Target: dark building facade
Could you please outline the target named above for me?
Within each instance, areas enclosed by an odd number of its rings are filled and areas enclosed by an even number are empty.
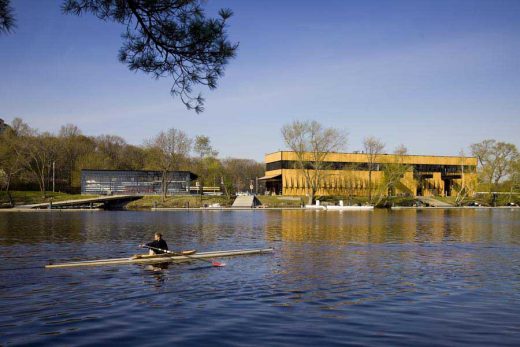
[[[0,134],[4,133],[2,132],[6,130],[8,126],[4,121],[3,119],[0,119]]]
[[[81,171],[81,194],[104,195],[122,194],[157,195],[162,194],[162,171],[156,171],[113,170],[93,170],[87,169]],[[199,177],[188,171],[176,171],[172,172],[168,172],[167,181],[167,195],[177,195],[190,194],[190,185]]]

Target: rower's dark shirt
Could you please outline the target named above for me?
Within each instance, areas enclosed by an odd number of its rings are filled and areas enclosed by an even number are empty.
[[[162,239],[158,240],[155,240],[152,242],[146,244],[147,246],[161,249],[166,250],[168,250],[168,247],[166,241]],[[164,252],[154,249],[153,250],[156,254],[160,254],[164,253]]]

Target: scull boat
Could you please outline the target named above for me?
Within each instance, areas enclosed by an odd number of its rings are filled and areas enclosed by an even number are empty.
[[[260,254],[273,252],[273,248],[268,248],[264,249],[251,249],[233,250],[219,251],[195,253],[195,254],[187,256],[183,255],[171,255],[163,254],[156,256],[150,256],[146,255],[127,257],[129,258],[118,258],[82,261],[46,265],[45,268],[61,268],[72,267],[89,266],[112,265],[137,264],[149,264],[163,262],[182,262],[197,259],[201,259],[225,257],[241,255]]]

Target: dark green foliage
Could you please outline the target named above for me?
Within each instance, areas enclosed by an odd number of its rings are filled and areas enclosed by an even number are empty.
[[[201,95],[193,96],[193,86],[204,85],[212,89],[216,88],[218,78],[223,75],[224,67],[230,58],[234,57],[238,44],[228,41],[226,31],[226,21],[232,14],[232,10],[220,9],[218,19],[206,18],[199,0],[81,0],[66,0],[62,8],[65,13],[80,15],[88,12],[105,21],[114,21],[125,25],[126,29],[122,36],[124,41],[119,53],[119,60],[134,71],[138,70],[150,74],[156,78],[165,77],[173,77],[172,96],[178,96],[188,109],[193,109],[198,113],[203,111],[204,100]]]
[[[11,31],[15,26],[15,22],[12,7],[11,9],[9,0],[0,0],[0,34],[3,33],[7,33]]]
[[[201,6],[201,0],[64,0],[62,7],[64,13],[78,15],[90,13],[102,20],[120,23],[127,27],[122,35],[123,44],[119,51],[119,60],[133,71],[142,71],[156,78],[169,77],[174,80],[170,91],[173,97],[179,97],[186,107],[200,114],[204,109],[204,100],[201,95],[194,93],[193,88],[200,85],[215,89],[219,77],[223,76],[225,66],[235,55],[238,45],[229,41],[226,34],[227,20],[233,15],[230,9],[220,9],[218,18],[207,18]],[[15,25],[13,13],[9,0],[0,0],[0,34],[11,32]]]

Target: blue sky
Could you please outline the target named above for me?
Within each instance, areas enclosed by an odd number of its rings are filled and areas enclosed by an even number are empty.
[[[381,137],[389,153],[399,144],[405,144],[411,154],[456,155],[471,144],[489,138],[520,144],[520,1],[466,1],[462,0],[442,1],[208,1],[206,7],[212,13],[220,7],[230,7],[235,13],[230,21],[229,37],[240,42],[237,58],[231,61],[216,91],[201,90],[206,98],[206,111],[198,116],[169,95],[169,79],[154,80],[145,74],[131,72],[117,61],[122,26],[112,23],[105,23],[90,15],[79,17],[60,14],[60,1],[13,0],[18,27],[14,34],[0,36],[0,117],[8,122],[19,116],[38,130],[56,132],[62,124],[71,123],[78,125],[86,135],[116,134],[137,145],[172,126],[193,135],[207,134],[221,155],[262,160],[265,153],[285,149],[279,129],[292,120],[314,119],[350,133],[346,151],[360,150],[364,136]]]

